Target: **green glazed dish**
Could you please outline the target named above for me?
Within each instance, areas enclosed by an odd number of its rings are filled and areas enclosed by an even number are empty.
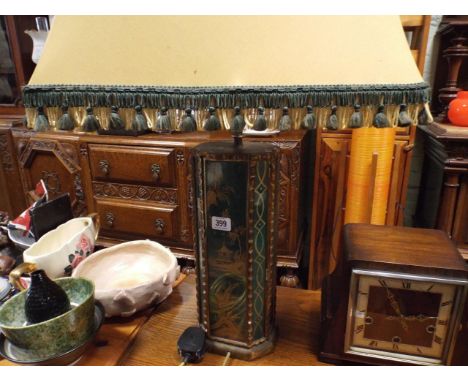
[[[82,278],[67,278],[53,280],[63,288],[69,297],[72,308],[65,313],[52,319],[37,324],[27,325],[27,321],[24,307],[25,303],[26,291],[20,293],[12,298],[0,307],[0,329],[8,340],[15,345],[24,349],[34,350],[37,355],[45,358],[70,349],[90,337],[94,329],[94,283]]]

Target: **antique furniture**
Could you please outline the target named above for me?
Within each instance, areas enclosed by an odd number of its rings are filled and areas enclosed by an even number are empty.
[[[418,227],[439,229],[445,232],[455,243],[463,257],[468,261],[468,129],[447,124],[435,123],[425,126],[419,126],[417,144],[423,148],[421,168],[421,180],[419,186],[419,195],[414,220],[414,226]]]
[[[20,128],[1,129],[8,143],[4,156],[8,156],[8,170],[4,167],[0,173],[9,178],[4,196],[16,201],[12,206],[10,214],[22,212],[26,205],[26,196],[41,177],[46,182],[51,199],[65,192],[70,193],[75,216],[95,212],[99,213],[101,221],[101,232],[98,244],[107,246],[129,240],[150,238],[169,246],[188,271],[192,268],[194,260],[192,218],[193,196],[191,192],[192,179],[191,164],[191,148],[203,142],[227,139],[230,135],[226,131],[209,133],[197,132],[165,136],[152,134],[141,137],[121,137],[72,134],[68,132],[36,133]],[[278,266],[282,268],[283,283],[294,286],[299,283],[298,270],[301,265],[307,224],[303,203],[308,194],[309,180],[308,176],[311,132],[304,130],[296,130],[260,140],[272,143],[280,149],[280,160],[278,242]],[[261,138],[245,138],[250,141]]]
[[[434,78],[433,83],[434,92],[431,104],[431,109],[437,117],[438,122],[447,123],[447,109],[448,105],[456,96],[458,91],[468,89],[468,65],[466,65],[468,54],[468,16],[464,15],[453,15],[451,16],[443,16],[435,38],[437,49],[436,54],[435,65],[433,69]]]
[[[255,359],[273,351],[276,334],[275,322],[276,270],[275,264],[278,234],[279,166],[279,149],[270,143],[244,142],[237,134],[232,140],[204,143],[194,148],[194,174],[196,209],[197,292],[199,309],[199,323],[206,332],[208,351],[224,354],[230,351],[233,357],[248,360]]]
[[[434,365],[467,364],[466,353],[466,316],[463,317],[468,290],[468,267],[449,238],[441,231],[401,227],[394,227],[359,224],[349,224],[344,227],[343,255],[333,274],[326,278],[322,290],[320,359],[331,362],[351,362],[378,365],[390,365],[407,364]]]

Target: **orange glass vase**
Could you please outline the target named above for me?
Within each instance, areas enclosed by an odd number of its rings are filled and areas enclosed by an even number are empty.
[[[450,102],[449,107],[448,114],[448,118],[453,125],[464,127],[468,127],[468,91],[461,91],[457,93],[457,98],[456,98]]]

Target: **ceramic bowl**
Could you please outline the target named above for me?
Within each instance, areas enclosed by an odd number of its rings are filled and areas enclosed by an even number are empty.
[[[94,287],[91,281],[85,279],[68,277],[55,280],[55,282],[63,288],[69,297],[72,309],[61,315],[49,320],[36,324],[28,325],[25,314],[25,305],[26,291],[21,292],[3,304],[0,308],[0,329],[8,340],[16,346],[24,349],[33,350],[38,357],[46,358],[71,349],[90,337],[94,329]]]
[[[155,242],[148,240],[140,240],[121,244],[96,252],[81,263],[73,272],[73,277],[81,277],[91,280],[96,285],[95,298],[103,304],[106,313],[106,317],[115,316],[127,317],[153,304],[163,301],[172,291],[172,285],[179,275],[179,269],[176,258],[169,249]]]
[[[24,262],[36,264],[39,269],[45,270],[49,277],[53,279],[67,275],[71,275],[73,269],[84,259],[94,251],[94,246],[98,231],[91,216],[72,219],[43,235],[39,240],[24,251],[23,256]]]
[[[104,310],[100,303],[96,303],[94,313],[94,322],[93,331],[90,337],[86,338],[84,342],[78,344],[69,350],[45,358],[40,356],[37,351],[20,348],[11,343],[11,342],[0,333],[0,355],[12,362],[19,364],[33,366],[31,365],[44,366],[62,366],[75,364],[80,360],[82,355],[89,349],[104,320]]]

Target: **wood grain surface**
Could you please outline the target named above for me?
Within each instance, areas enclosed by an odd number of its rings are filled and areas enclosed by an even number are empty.
[[[277,287],[277,316],[278,338],[274,352],[269,355],[250,362],[233,359],[229,360],[228,365],[278,365],[282,366],[293,365],[326,365],[317,360],[320,319],[320,292],[282,287]],[[194,275],[189,275],[165,302],[161,304],[139,332],[133,344],[119,364],[124,365],[178,365],[181,361],[177,351],[177,341],[179,337],[186,328],[197,324],[195,281]],[[207,353],[199,365],[208,366],[223,365],[224,356]]]

